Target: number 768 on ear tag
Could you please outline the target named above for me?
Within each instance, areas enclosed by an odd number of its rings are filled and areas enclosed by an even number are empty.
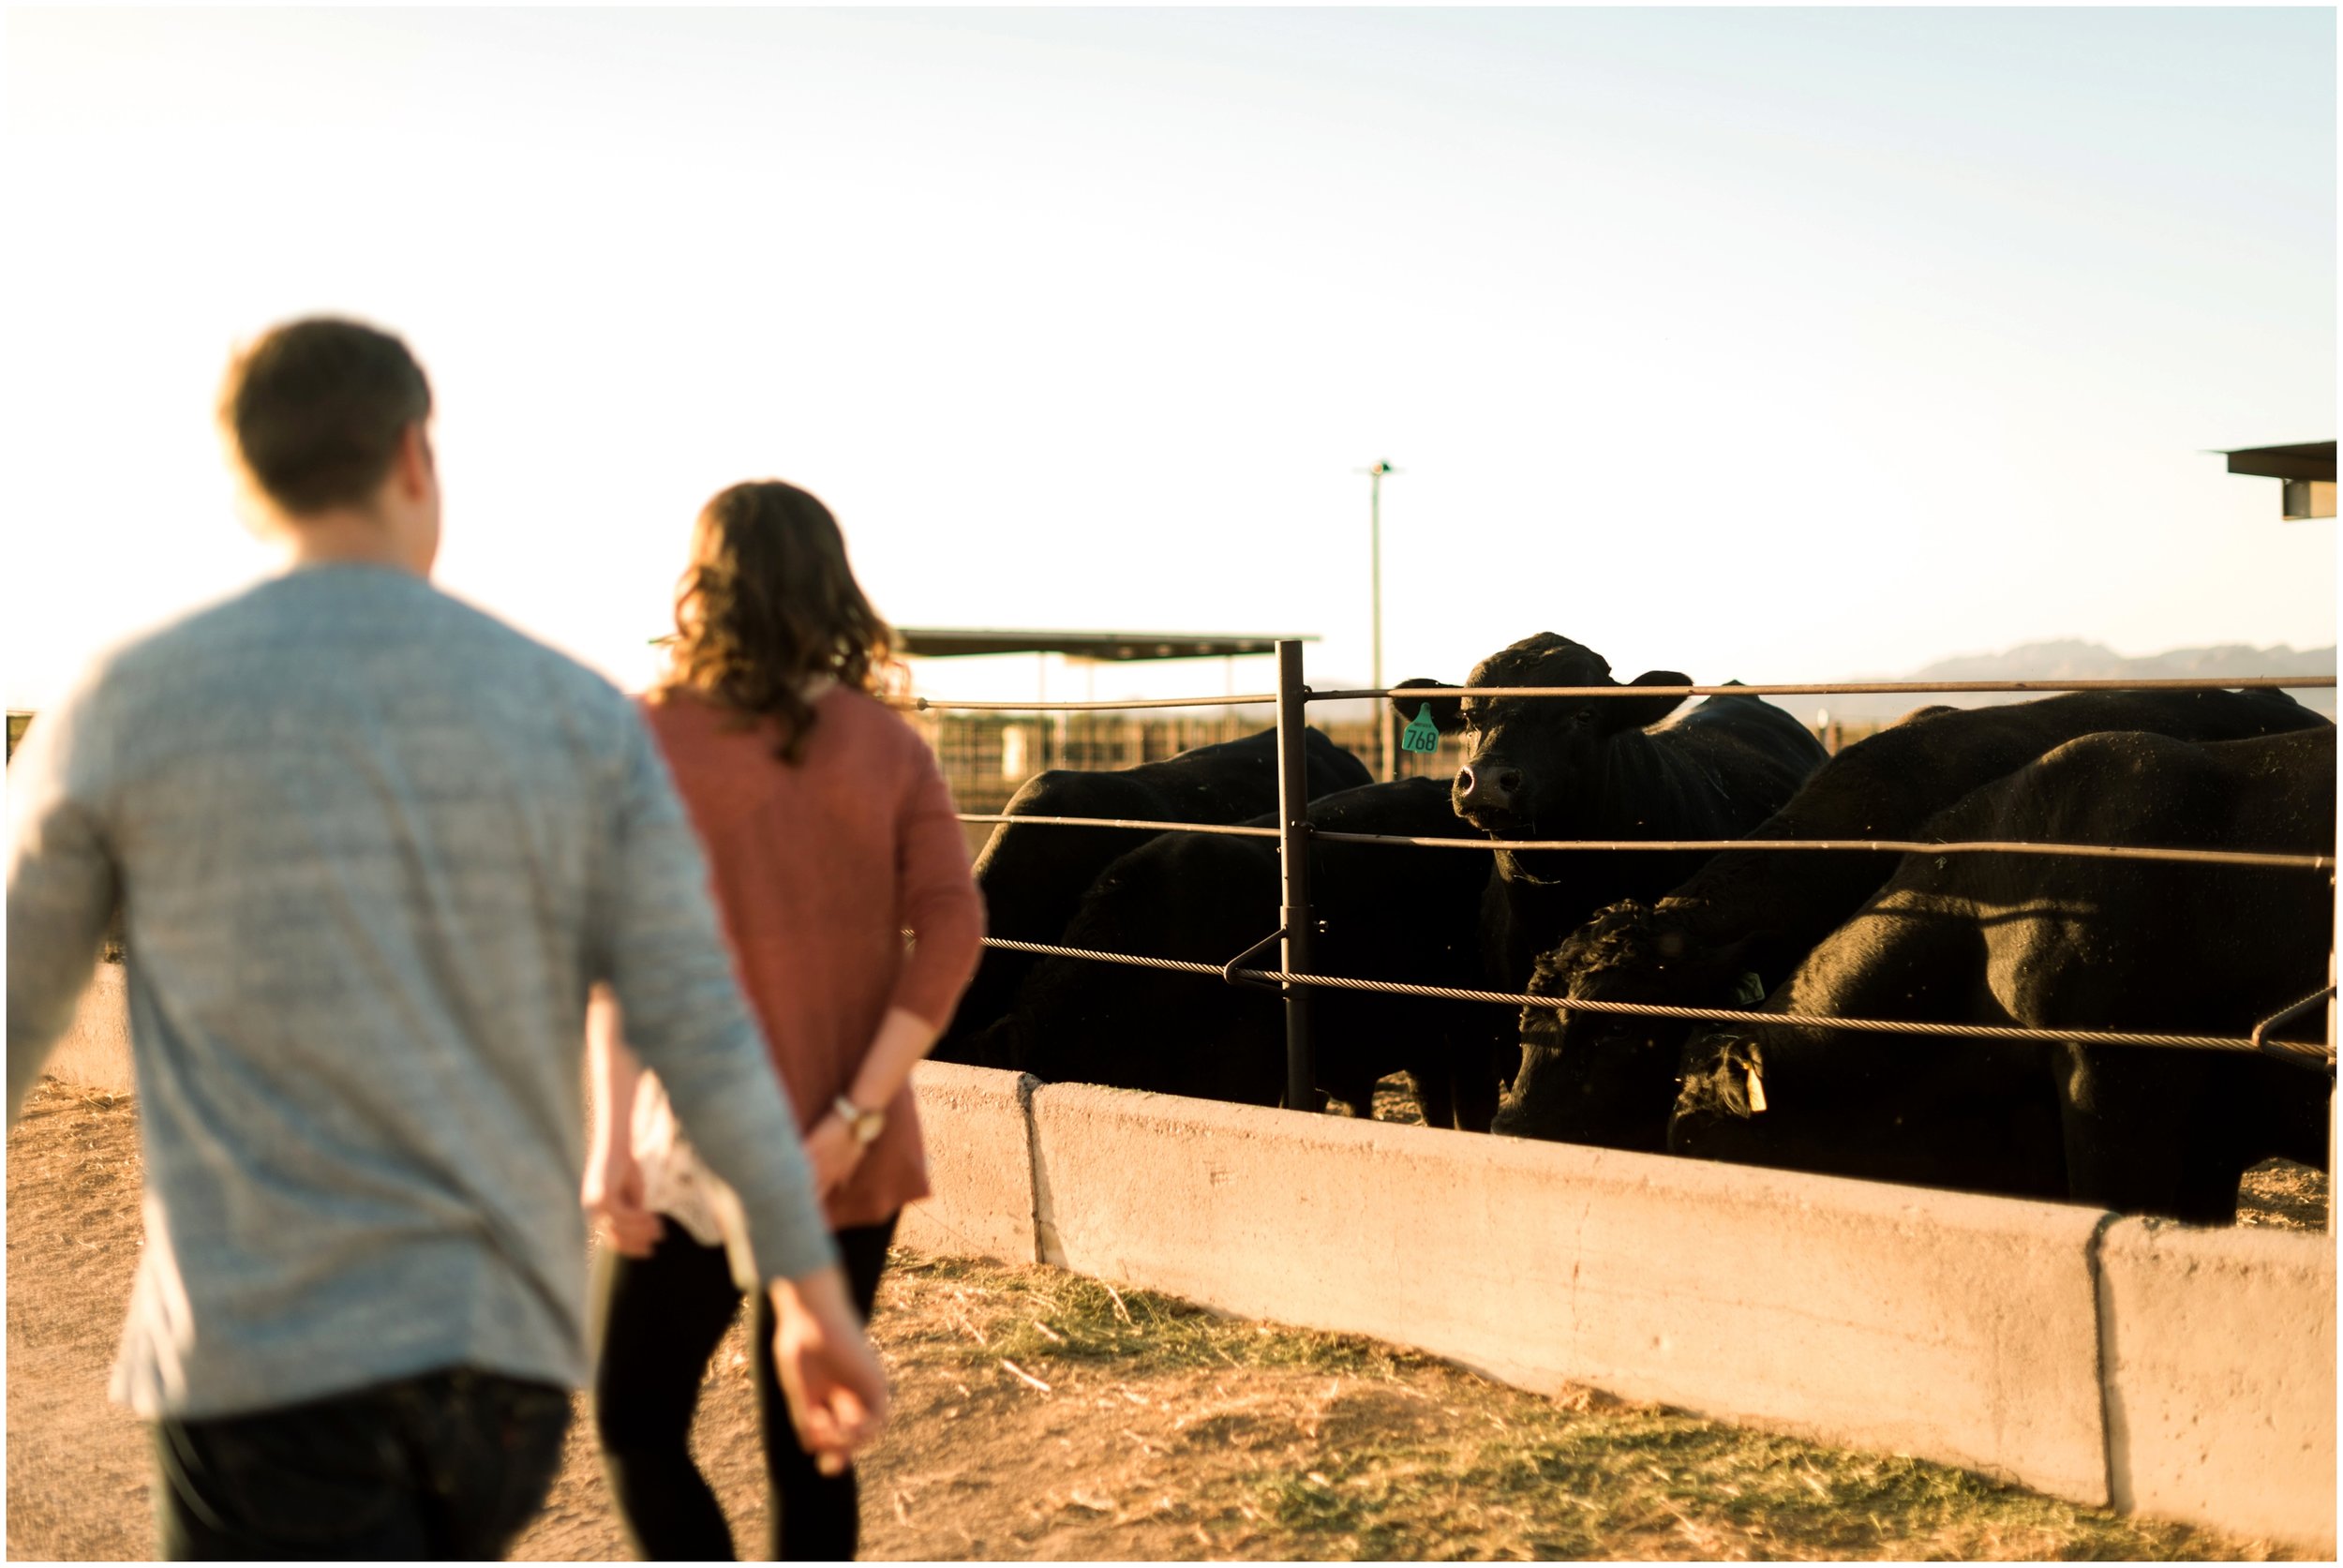
[[[1429,705],[1427,701],[1420,706],[1418,714],[1406,726],[1400,738],[1402,750],[1428,754],[1437,750],[1440,739],[1439,730],[1431,719]]]

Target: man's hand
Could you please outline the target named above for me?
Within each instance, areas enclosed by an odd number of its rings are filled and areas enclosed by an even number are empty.
[[[843,1473],[854,1452],[877,1437],[885,1427],[888,1405],[887,1382],[847,1293],[842,1270],[832,1267],[797,1281],[777,1280],[769,1287],[776,1321],[773,1349],[776,1368],[800,1443],[825,1476]]]
[[[628,1147],[615,1146],[591,1151],[586,1166],[581,1192],[581,1202],[605,1241],[619,1253],[629,1258],[647,1258],[664,1232],[662,1217],[645,1205],[645,1185],[642,1170]]]
[[[834,1112],[827,1113],[805,1138],[804,1151],[813,1173],[818,1198],[827,1200],[853,1172],[867,1147],[857,1140],[843,1119]]]

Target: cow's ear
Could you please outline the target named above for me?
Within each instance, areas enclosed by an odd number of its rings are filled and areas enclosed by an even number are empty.
[[[1463,729],[1461,715],[1462,699],[1455,697],[1396,696],[1389,699],[1402,724],[1412,723],[1420,711],[1428,706],[1431,721],[1441,736],[1455,736]],[[1451,689],[1440,682],[1425,678],[1415,678],[1399,682],[1397,687],[1410,690],[1421,688],[1428,692]]]
[[[1598,699],[1595,704],[1598,725],[1604,734],[1644,728],[1662,721],[1685,700],[1681,695],[1664,694],[1660,695]],[[1629,687],[1693,685],[1690,677],[1676,671],[1649,670],[1634,678]]]

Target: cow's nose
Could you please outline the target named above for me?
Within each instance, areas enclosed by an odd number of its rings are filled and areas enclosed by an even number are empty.
[[[1469,808],[1502,809],[1509,806],[1520,790],[1523,776],[1518,769],[1508,768],[1478,770],[1467,766],[1458,771],[1455,789],[1458,805]]]

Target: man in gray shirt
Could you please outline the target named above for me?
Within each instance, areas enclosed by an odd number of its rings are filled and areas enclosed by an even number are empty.
[[[886,1386],[843,1285],[783,1091],[734,979],[697,844],[651,739],[608,682],[429,585],[440,515],[425,375],[397,338],[352,322],[310,319],[273,330],[231,366],[220,411],[257,526],[288,545],[290,571],[102,656],[64,701],[39,715],[9,772],[7,1085],[12,1118],[66,1024],[116,907],[125,915],[134,1061],[145,1157],[145,1244],[114,1378],[114,1396],[155,1423],[160,1543],[166,1557],[495,1557],[535,1512],[557,1467],[571,1390],[586,1381],[580,1044],[589,990],[606,982],[704,1159],[739,1192],[756,1264],[774,1295],[777,1359],[808,1449],[836,1464],[884,1423]]]

